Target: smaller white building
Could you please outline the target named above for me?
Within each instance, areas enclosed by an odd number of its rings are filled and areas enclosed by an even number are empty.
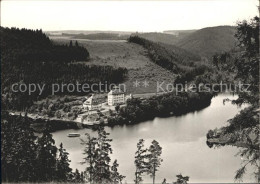
[[[113,88],[108,94],[108,105],[113,106],[119,104],[125,103],[125,95],[123,91],[118,87],[117,86]]]
[[[100,97],[96,95],[92,94],[92,96],[88,98],[87,99],[83,104],[83,108],[87,110],[100,110],[102,107],[102,103]]]

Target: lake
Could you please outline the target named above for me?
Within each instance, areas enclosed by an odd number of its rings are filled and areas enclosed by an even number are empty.
[[[228,94],[222,94],[213,98],[210,106],[202,110],[176,117],[162,118],[156,118],[153,120],[140,123],[136,125],[126,126],[119,126],[112,128],[106,126],[106,131],[110,133],[109,137],[113,139],[112,145],[113,153],[111,156],[112,160],[117,159],[119,164],[119,173],[126,176],[123,183],[133,183],[135,170],[134,161],[134,154],[136,150],[136,145],[139,139],[144,138],[147,148],[154,139],[158,141],[162,148],[162,155],[163,161],[156,175],[156,182],[161,183],[165,177],[169,183],[176,180],[176,175],[180,173],[190,177],[190,183],[204,183],[208,182],[215,183],[223,183],[234,182],[235,171],[240,167],[241,158],[235,156],[238,151],[238,148],[230,146],[215,149],[207,147],[206,140],[206,135],[208,130],[227,125],[227,120],[235,116],[244,106],[240,108],[227,102],[226,104],[223,104],[223,99],[228,98],[234,99],[235,97]],[[73,169],[77,168],[82,171],[87,166],[80,164],[83,157],[83,149],[79,138],[68,138],[67,133],[76,132],[81,134],[80,138],[84,138],[84,133],[89,133],[94,136],[96,133],[89,129],[82,129],[80,130],[68,130],[58,131],[52,134],[58,146],[62,141],[66,150],[70,153],[71,165]],[[253,175],[247,174],[244,178],[244,182],[253,182]],[[147,175],[144,179],[144,183],[148,183],[153,180]]]

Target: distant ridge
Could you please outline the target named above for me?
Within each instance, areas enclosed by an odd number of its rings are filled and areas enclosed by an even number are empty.
[[[201,29],[194,32],[181,39],[176,42],[176,45],[187,50],[191,51],[191,52],[200,54],[202,56],[206,57],[210,57],[214,54],[220,52],[230,51],[235,46],[236,42],[236,40],[234,36],[236,31],[236,28],[232,26],[219,26],[215,27],[210,27]]]
[[[193,30],[167,30],[163,31],[163,33],[176,35],[180,35],[189,34],[194,32],[198,30],[195,29]]]
[[[114,34],[129,35],[135,32],[125,31],[107,31],[91,30],[59,30],[55,31],[55,30],[53,31],[45,31],[46,34],[50,35],[54,35],[71,34],[82,34],[86,35],[91,34],[96,34],[103,33]]]
[[[218,26],[216,27],[209,27],[198,30],[166,30],[162,32],[141,32],[119,31],[100,31],[72,30],[50,31],[46,31],[47,34],[51,36],[55,36],[59,35],[64,36],[70,36],[71,38],[75,38],[95,40],[116,40],[127,39],[131,35],[137,35],[145,39],[158,43],[162,43],[177,46],[202,57],[205,57],[209,59],[216,53],[230,51],[235,46],[236,42],[234,35],[236,31],[236,28],[232,26]]]
[[[176,35],[172,34],[165,33],[153,32],[150,32],[146,33],[135,33],[135,35],[139,35],[138,36],[151,41],[156,42],[167,44],[171,44],[172,45],[176,44],[179,38]]]
[[[229,51],[236,45],[236,40],[234,36],[236,31],[235,27],[229,26],[219,26],[215,27],[209,27],[198,30],[168,30],[161,33],[149,32],[151,33],[136,33],[141,37],[154,42],[162,43],[171,45],[175,45],[186,50],[199,55],[203,57],[210,58],[216,53],[222,52]]]

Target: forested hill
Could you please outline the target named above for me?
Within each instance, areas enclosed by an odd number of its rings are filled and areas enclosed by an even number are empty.
[[[89,57],[89,53],[87,49],[81,46],[76,42],[71,42],[64,45],[59,45],[55,44],[40,30],[34,30],[11,28],[6,28],[0,27],[1,41],[1,62],[2,72],[1,81],[2,103],[2,108],[13,109],[23,109],[31,105],[34,101],[47,96],[51,94],[51,85],[55,83],[59,84],[63,83],[67,84],[76,82],[82,84],[87,83],[90,85],[95,82],[117,83],[121,82],[126,74],[127,70],[122,68],[115,69],[109,66],[90,66],[83,64],[76,64],[76,61],[88,61]],[[28,86],[27,84],[46,85],[42,94],[39,97],[39,90],[32,94],[11,91],[11,86],[15,83],[24,84]],[[63,91],[62,94],[67,94],[69,91]],[[71,96],[77,94],[76,90]],[[99,76],[101,72],[103,76]]]
[[[231,26],[219,26],[215,27],[209,27],[198,30],[183,31],[179,31],[179,32],[179,34],[169,34],[174,33],[178,32],[178,31],[166,31],[163,33],[153,33],[155,32],[147,33],[138,33],[137,35],[142,38],[155,42],[167,44],[176,46],[185,50],[209,59],[216,53],[225,52],[229,51],[235,47],[235,36],[236,28]]]
[[[166,33],[154,32],[149,32],[147,33],[138,33],[134,34],[142,38],[155,42],[169,44],[173,45],[176,44],[176,43],[179,39],[180,38],[176,35]]]
[[[200,54],[201,56],[210,57],[216,53],[229,51],[233,48],[235,47],[236,40],[234,35],[236,31],[235,27],[229,26],[219,26],[217,27],[210,27],[198,30],[177,41],[176,44],[178,46],[194,53]]]
[[[129,37],[128,41],[134,43],[141,45],[146,49],[147,49],[147,54],[151,60],[152,61],[158,65],[162,67],[175,73],[181,73],[191,69],[197,66],[200,62],[197,62],[201,60],[200,56],[192,53],[176,46],[162,43],[156,43],[138,36],[139,35],[133,35]]]
[[[10,28],[12,29],[0,27],[1,41],[1,46],[2,56],[5,62],[13,61],[10,62],[22,62],[26,61],[27,62],[31,61],[36,62],[47,62],[49,61],[70,62],[74,60],[88,60],[89,56],[88,51],[84,48],[79,46],[65,45],[54,45],[47,36],[43,34],[42,30],[34,30],[24,29]],[[8,54],[13,54],[10,58]]]
[[[201,82],[206,83],[212,83],[216,82],[220,74],[214,72],[212,66],[207,60],[203,59],[198,55],[173,45],[161,43],[156,43],[138,36],[136,35],[131,35],[128,41],[141,45],[147,50],[147,55],[151,61],[165,69],[171,71],[171,73],[177,74],[177,76],[174,83],[177,84],[183,84],[183,85],[187,82],[193,82],[197,84]]]

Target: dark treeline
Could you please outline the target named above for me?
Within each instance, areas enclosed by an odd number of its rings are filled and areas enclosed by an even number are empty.
[[[82,64],[70,64],[48,63],[44,64],[32,65],[20,67],[23,73],[23,75],[14,75],[14,73],[8,73],[7,71],[3,71],[3,75],[6,77],[2,84],[3,88],[3,93],[2,104],[4,108],[9,109],[16,109],[21,110],[32,105],[33,101],[38,100],[52,94],[54,88],[53,85],[59,86],[59,90],[54,94],[67,95],[65,94],[74,95],[79,95],[86,94],[92,90],[99,90],[99,86],[95,86],[92,88],[90,88],[91,84],[96,83],[107,84],[107,86],[112,83],[119,83],[126,76],[127,70],[122,68],[116,69],[110,66],[90,66]],[[31,94],[28,94],[28,92],[20,92],[17,85],[14,89],[19,92],[14,92],[11,87],[13,83],[18,83],[19,85],[26,84],[27,87],[30,84],[34,84],[45,85],[43,91],[39,97],[40,92],[39,89]],[[84,90],[82,90],[82,85],[87,84],[90,86]],[[71,91],[72,88],[67,88],[68,84],[73,84],[74,90]],[[101,90],[105,90],[106,86],[104,84]],[[76,85],[79,84],[79,90],[77,90]],[[63,83],[66,87],[61,87]],[[98,74],[102,73],[102,75]]]
[[[206,66],[204,65],[200,65],[202,66],[199,66],[195,68],[185,72],[182,74],[177,76],[176,81],[175,79],[175,84],[185,84],[185,82],[189,82],[195,79],[197,78],[195,77],[202,75],[207,71],[210,69]]]
[[[89,52],[85,48],[80,46],[77,43],[75,46],[69,45],[54,45],[50,39],[40,30],[36,30],[24,29],[13,28],[9,29],[9,28],[0,27],[1,39],[1,56],[4,61],[4,64],[8,64],[10,62],[14,65],[22,65],[28,63],[32,64],[42,62],[63,62],[67,63],[73,61],[84,61],[88,60],[89,56]]]
[[[202,59],[198,56],[183,49],[179,48],[175,46],[158,43],[155,43],[135,35],[129,37],[128,41],[131,42],[141,45],[148,51],[148,55],[153,62],[162,67],[175,73],[179,73],[183,72],[184,68],[183,65],[188,65],[193,66],[194,62],[192,61],[198,61]]]
[[[81,177],[79,171],[73,172],[69,165],[70,160],[68,158],[68,154],[61,143],[58,149],[55,145],[55,142],[47,129],[43,132],[41,136],[35,136],[34,132],[30,126],[30,120],[26,118],[20,117],[11,116],[5,113],[2,113],[1,122],[1,176],[2,182],[48,182],[52,181],[63,182],[67,181],[76,182]]]
[[[44,33],[40,30],[33,30],[10,28],[12,29],[0,27],[1,39],[1,60],[2,74],[1,78],[2,96],[2,107],[9,109],[14,109],[23,110],[31,105],[33,101],[46,97],[52,93],[52,84],[59,84],[63,83],[67,84],[71,83],[75,85],[78,83],[82,85],[86,83],[90,85],[94,83],[118,83],[122,81],[126,74],[127,70],[122,68],[115,69],[109,66],[90,66],[82,64],[77,64],[73,61],[88,61],[89,57],[88,51],[76,42],[74,46],[72,42],[68,45],[54,45]],[[28,84],[45,85],[43,93],[39,97],[39,91],[35,91],[30,97],[28,93],[20,92],[13,92],[11,89],[11,85],[16,83],[30,85]],[[74,90],[71,95],[83,93],[81,91]],[[65,94],[69,93],[67,92],[65,87],[65,91],[60,91],[60,93]]]
[[[192,93],[182,92],[177,95],[174,93],[170,93],[158,96],[152,97],[143,101],[137,98],[129,99],[126,106],[121,108],[118,115],[114,117],[108,119],[108,123],[111,125],[126,124],[132,124],[152,119],[156,117],[166,117],[176,115],[181,115],[190,112],[202,109],[210,105],[213,94],[206,92],[200,92]]]

